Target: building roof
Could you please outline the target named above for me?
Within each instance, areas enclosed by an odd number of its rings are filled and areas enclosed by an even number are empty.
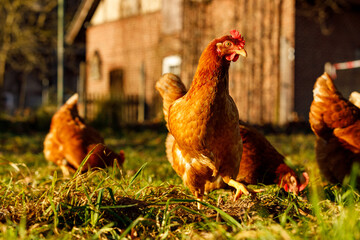
[[[101,0],[82,0],[77,11],[76,12],[65,34],[65,43],[71,45],[79,34],[81,30],[85,27],[85,23],[89,21],[94,13],[100,1]]]

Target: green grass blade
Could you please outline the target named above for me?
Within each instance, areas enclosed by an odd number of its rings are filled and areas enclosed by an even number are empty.
[[[2,203],[2,207],[4,207],[4,204],[7,202],[3,200],[6,199],[7,196],[10,191],[11,193],[11,189],[13,186],[13,179],[11,178],[10,177],[9,182],[6,186],[6,190],[4,195],[3,193],[3,195],[0,199],[2,200],[0,202]]]
[[[233,227],[235,227],[239,229],[241,229],[243,228],[241,224],[231,216],[219,208],[205,202],[200,201],[196,200],[196,201],[205,206],[214,210],[220,214],[220,215],[223,219],[224,220]]]
[[[139,205],[137,204],[131,204],[127,205],[119,205],[105,206],[101,206],[100,209],[119,209],[126,208],[135,207]]]
[[[134,182],[146,166],[147,164],[147,162],[143,164],[131,179],[129,184],[127,188],[128,190]]]
[[[80,174],[83,167],[85,165],[89,158],[92,154],[94,150],[97,147],[98,143],[93,149],[92,148],[90,152],[89,150],[89,152],[83,160],[76,171],[72,178],[73,179]]]
[[[116,202],[113,191],[110,187],[105,188],[107,189],[110,195],[111,199],[113,202],[114,204]]]
[[[170,212],[168,211],[169,207],[169,206],[171,199],[168,199],[166,203],[164,211],[163,216],[162,222],[160,226],[160,234],[164,236],[167,236],[167,233],[166,232],[168,231],[167,224],[169,222],[170,218]]]
[[[134,220],[124,231],[120,236],[120,239],[125,239],[125,237],[131,230],[133,228],[140,222],[143,220],[144,220],[142,216],[140,216]]]
[[[182,203],[190,203],[197,202],[209,208],[214,210],[219,213],[219,214],[223,219],[226,222],[231,226],[236,228],[241,229],[243,228],[241,224],[231,216],[219,208],[205,202],[197,200],[191,199],[169,199],[169,204]],[[165,204],[167,204],[166,202]]]
[[[101,215],[100,213],[100,209],[103,196],[104,190],[105,189],[101,189],[98,194],[98,196],[95,207],[95,211],[94,209],[91,213],[92,213],[91,219],[91,223],[93,227],[96,226],[99,220]]]

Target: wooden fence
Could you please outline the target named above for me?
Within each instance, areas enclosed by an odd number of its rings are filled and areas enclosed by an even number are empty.
[[[118,125],[124,123],[133,123],[138,122],[139,118],[139,95],[120,95],[106,94],[108,95],[100,94],[87,94],[84,108],[84,112],[85,118],[89,121],[95,121],[111,125]]]

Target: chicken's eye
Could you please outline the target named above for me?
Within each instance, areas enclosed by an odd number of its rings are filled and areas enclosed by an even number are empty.
[[[224,44],[225,47],[229,47],[233,44],[229,41],[225,41]]]

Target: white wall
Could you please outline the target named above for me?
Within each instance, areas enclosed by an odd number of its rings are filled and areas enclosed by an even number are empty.
[[[91,25],[98,25],[107,22],[119,20],[119,19],[134,16],[140,14],[151,13],[160,10],[162,6],[162,0],[101,0],[91,20]]]

